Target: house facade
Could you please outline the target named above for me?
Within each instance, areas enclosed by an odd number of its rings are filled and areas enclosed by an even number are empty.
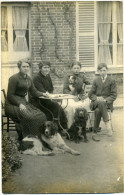
[[[10,76],[18,71],[17,64],[17,60],[28,57],[31,58],[32,62],[31,76],[35,75],[38,71],[38,63],[42,60],[51,61],[51,74],[54,86],[55,86],[55,93],[62,93],[62,88],[64,76],[69,72],[72,60],[77,60],[81,62],[82,66],[81,71],[85,73],[91,82],[93,79],[97,70],[97,66],[100,62],[104,62],[108,65],[110,74],[115,78],[118,86],[118,93],[122,93],[123,81],[123,8],[122,1],[73,1],[37,1],[32,2],[12,2],[1,3],[1,62],[2,88],[7,88],[8,80]]]

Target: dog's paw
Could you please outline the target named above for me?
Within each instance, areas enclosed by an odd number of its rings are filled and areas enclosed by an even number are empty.
[[[75,155],[80,155],[80,152],[74,150],[70,152],[72,153],[70,154]]]

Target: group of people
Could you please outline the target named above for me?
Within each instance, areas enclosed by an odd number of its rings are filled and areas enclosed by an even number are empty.
[[[50,75],[51,66],[50,62],[42,61],[39,64],[39,71],[32,80],[28,73],[31,67],[31,63],[29,59],[22,59],[17,63],[19,70],[19,72],[9,78],[7,96],[6,105],[5,109],[7,114],[11,117],[13,121],[16,121],[16,129],[20,140],[27,136],[36,136],[40,138],[42,125],[46,120],[50,121],[54,120],[58,121],[59,116],[59,121],[58,126],[60,123],[60,133],[63,133],[63,129],[68,130],[73,122],[73,119],[76,108],[80,107],[84,107],[86,109],[90,106],[91,110],[94,110],[94,133],[98,131],[100,123],[102,116],[104,123],[105,121],[107,131],[109,136],[112,136],[112,132],[109,120],[108,112],[108,108],[113,110],[113,103],[117,96],[117,92],[116,85],[115,81],[107,74],[108,68],[106,64],[102,63],[98,65],[98,70],[99,76],[94,79],[91,89],[88,95],[90,97],[85,97],[84,85],[90,84],[89,80],[84,74],[80,72],[81,68],[81,63],[74,61],[72,64],[72,72],[65,78],[63,88],[63,93],[72,95],[77,96],[77,100],[71,99],[69,100],[67,108],[64,110],[63,108],[65,103],[63,99],[62,105],[60,105],[55,101],[49,99],[50,94],[53,93],[54,89]],[[92,102],[90,104],[89,98]]]

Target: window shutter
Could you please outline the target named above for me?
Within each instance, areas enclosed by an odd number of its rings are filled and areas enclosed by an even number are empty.
[[[94,3],[93,1],[80,1],[82,2],[78,2],[78,10],[77,8],[78,15],[77,13],[78,21],[77,19],[78,25],[78,34],[77,38],[78,38],[77,42],[78,52],[78,59],[82,64],[82,65],[87,67],[91,67],[95,66],[95,58],[94,45],[95,39],[94,35],[95,35],[94,29],[95,24],[94,23]]]

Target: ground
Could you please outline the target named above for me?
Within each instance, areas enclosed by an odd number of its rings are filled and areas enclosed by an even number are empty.
[[[74,156],[70,154],[58,154],[54,156],[38,156],[22,155],[23,159],[24,159],[23,166],[15,172],[13,174],[8,181],[3,184],[3,193],[18,193],[22,194],[26,193],[30,194],[31,193],[103,193],[124,192],[123,167],[123,125],[122,121],[123,117],[123,109],[119,109],[114,111],[112,117],[112,121],[114,133],[112,138],[104,135],[104,131],[105,127],[103,122],[101,122],[101,126],[103,130],[103,135],[99,135],[101,140],[102,141],[96,142],[92,140],[92,133],[88,133],[89,143],[83,143],[77,144],[73,142],[66,140],[66,143],[73,148],[81,152],[81,156]]]

